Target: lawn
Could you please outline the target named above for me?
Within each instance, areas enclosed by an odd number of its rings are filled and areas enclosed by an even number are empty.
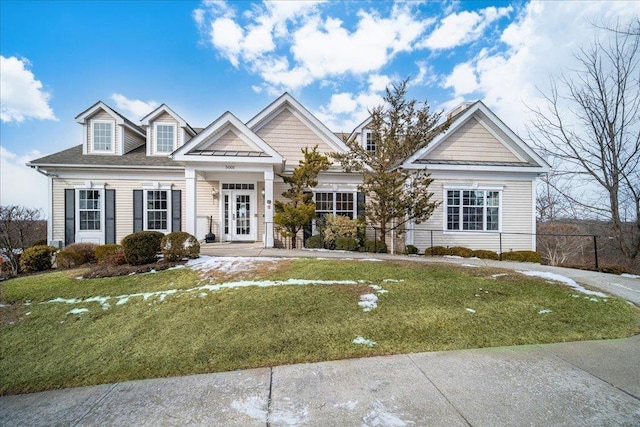
[[[566,286],[504,270],[426,263],[306,259],[284,260],[239,260],[209,259],[202,269],[182,268],[114,278],[82,279],[83,270],[64,271],[19,278],[0,283],[0,395],[147,378],[221,371],[295,363],[399,353],[625,337],[638,332],[639,320],[638,310],[621,299],[583,294]]]

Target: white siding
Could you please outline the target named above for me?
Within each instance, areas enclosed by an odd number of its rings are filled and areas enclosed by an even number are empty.
[[[212,229],[214,234],[216,234],[216,241],[220,240],[219,239],[220,212],[219,195],[214,201],[212,194],[213,190],[219,191],[219,181],[212,181],[198,180],[196,187],[196,213],[198,217],[213,217],[213,224]],[[204,239],[204,235],[197,235],[196,237],[200,240]]]
[[[502,193],[502,251],[507,252],[511,250],[532,250],[532,238],[531,233],[535,232],[532,227],[532,217],[533,213],[532,200],[532,188],[531,181],[478,181],[479,184],[504,185]],[[430,219],[415,226],[414,245],[418,247],[421,252],[431,246],[431,235],[433,235],[433,245],[449,247],[456,246],[462,246],[474,249],[485,249],[500,252],[500,232],[463,232],[445,231],[446,226],[443,222],[443,215],[445,215],[445,206],[443,202],[434,212]],[[434,200],[443,201],[443,185],[452,186],[466,184],[470,181],[443,180],[435,179],[428,189],[434,193]]]
[[[475,119],[475,118],[471,118],[460,128],[450,135],[436,148],[426,156],[427,159],[438,160],[455,160],[519,162],[519,159],[515,156],[483,126]]]
[[[301,149],[305,147],[312,148],[318,144],[318,151],[325,154],[334,152],[334,150],[288,109],[285,109],[258,130],[257,134],[283,157],[286,161],[288,167],[295,167],[303,157]]]

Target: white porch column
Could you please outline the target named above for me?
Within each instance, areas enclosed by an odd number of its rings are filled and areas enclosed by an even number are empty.
[[[264,171],[265,191],[265,198],[264,196],[265,204],[264,210],[265,214],[264,216],[265,226],[265,248],[272,248],[274,245],[274,225],[273,221],[274,213],[274,203],[273,184],[274,174],[273,169]]]
[[[197,212],[196,208],[197,204],[196,196],[197,194],[196,188],[197,182],[197,176],[195,168],[186,166],[185,169],[186,193],[186,232],[196,236]]]

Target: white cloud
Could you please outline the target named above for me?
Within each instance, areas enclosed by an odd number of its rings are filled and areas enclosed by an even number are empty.
[[[371,74],[368,79],[369,85],[369,90],[372,92],[379,92],[384,91],[391,84],[392,80],[389,76],[376,74]]]
[[[525,7],[511,24],[502,32],[501,41],[507,49],[482,49],[469,61],[456,67],[443,81],[443,87],[452,87],[455,97],[474,93],[513,129],[522,133],[529,117],[525,104],[532,107],[540,103],[539,90],[548,91],[549,76],[576,67],[576,61],[573,54],[579,47],[589,43],[596,37],[612,37],[611,32],[596,29],[591,23],[624,21],[623,17],[629,18],[640,13],[640,2],[548,2],[532,1]]]
[[[123,95],[118,93],[115,93],[109,98],[116,102],[117,109],[121,112],[127,112],[133,115],[135,119],[141,119],[155,109],[160,104],[157,102],[152,100],[147,102],[135,99],[133,100],[129,99]]]
[[[43,156],[39,151],[32,151],[21,155],[11,152],[0,146],[0,205],[21,205],[33,208],[41,209],[46,217],[47,211],[48,201],[47,179],[42,175],[25,165],[29,161]]]
[[[340,93],[338,94],[333,94],[329,103],[328,108],[333,114],[351,113],[357,108],[358,104],[351,93]]]
[[[27,119],[50,120],[58,120],[49,104],[51,94],[43,89],[43,84],[37,79],[29,68],[31,64],[26,58],[8,57],[0,56],[0,121],[5,122],[22,122]]]
[[[432,49],[448,49],[465,44],[480,38],[487,27],[496,20],[507,15],[513,10],[511,6],[501,8],[489,7],[476,12],[463,11],[459,13],[452,13],[442,19],[440,26],[433,31],[424,41],[420,43],[419,47],[426,47]]]

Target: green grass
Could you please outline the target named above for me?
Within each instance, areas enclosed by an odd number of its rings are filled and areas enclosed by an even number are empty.
[[[203,279],[188,268],[106,279],[76,280],[83,271],[55,272],[0,282],[0,302],[12,304],[0,309],[0,395],[138,379],[387,354],[624,337],[638,332],[638,309],[617,298],[591,300],[565,286],[514,273],[497,278],[489,277],[500,270],[432,264],[394,262],[331,261],[304,259],[284,262],[276,269],[259,268],[243,276],[256,280],[316,279],[365,281],[355,285],[324,285],[235,288],[204,293],[200,290],[184,291],[208,283],[221,283],[223,278]],[[75,304],[41,303],[57,297],[82,298],[171,290],[181,290],[161,301],[159,297],[131,298],[126,304],[115,305],[116,299],[109,300],[111,307],[104,311],[97,302]],[[374,292],[368,284],[379,284],[389,293],[379,295],[378,308],[366,313],[357,305],[361,294]],[[374,348],[351,343],[357,335],[377,342]],[[90,309],[84,314],[67,314],[73,307]],[[383,282],[384,278],[403,282]],[[552,313],[538,314],[544,308]]]

